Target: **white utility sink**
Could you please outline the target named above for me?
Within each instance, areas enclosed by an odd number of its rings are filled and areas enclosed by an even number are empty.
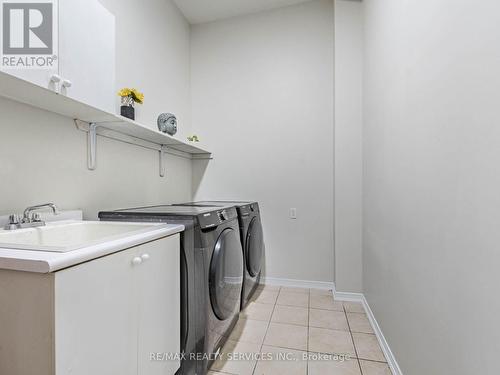
[[[161,224],[147,223],[126,223],[110,222],[88,221],[72,221],[68,222],[61,222],[49,223],[45,226],[23,229],[11,230],[0,230],[0,248],[14,249],[63,253],[135,235],[144,233],[161,226]]]

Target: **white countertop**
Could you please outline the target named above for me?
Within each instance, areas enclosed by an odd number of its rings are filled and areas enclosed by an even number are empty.
[[[54,272],[71,266],[107,255],[154,240],[179,233],[185,230],[184,225],[170,224],[162,224],[148,223],[144,226],[149,226],[152,228],[145,232],[133,234],[117,239],[113,239],[102,243],[63,253],[59,252],[54,252],[23,250],[0,248],[0,269],[44,273]]]

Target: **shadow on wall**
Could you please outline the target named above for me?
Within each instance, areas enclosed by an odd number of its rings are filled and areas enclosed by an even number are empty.
[[[202,182],[204,176],[208,167],[210,160],[193,160],[192,167],[192,197],[196,197]],[[214,199],[216,197],[210,197],[210,199]]]

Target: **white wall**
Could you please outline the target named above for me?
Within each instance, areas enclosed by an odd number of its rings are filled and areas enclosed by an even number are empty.
[[[190,26],[172,0],[149,0],[145,2],[133,0],[98,0],[116,16],[116,34],[117,88],[128,87],[135,87],[141,90],[145,95],[145,104],[136,106],[137,120],[149,125],[157,129],[156,123],[158,115],[163,112],[170,112],[177,115],[179,131],[176,137],[185,140],[190,133],[191,124],[190,117],[190,95],[189,91],[190,69]],[[117,100],[117,112],[119,109],[119,100]]]
[[[365,0],[364,163],[364,292],[405,375],[444,375],[497,374],[500,330],[498,319],[500,304],[498,297],[500,253],[500,109],[500,4],[497,0],[471,1],[436,0],[432,1]]]
[[[362,52],[363,46],[363,7],[361,1],[335,0],[335,7],[335,267],[335,278],[336,290],[344,292],[362,292],[362,80],[363,58]]]
[[[214,152],[215,158],[204,171],[201,163],[195,168],[194,183],[196,199],[256,199],[261,204],[267,250],[266,271],[267,277],[333,282],[333,135],[333,1],[320,0],[266,12],[192,27],[192,88],[193,128]],[[298,220],[288,219],[291,206],[297,208]]]
[[[191,161],[171,156],[167,160],[168,172],[167,179],[161,179],[158,174],[158,155],[154,151],[99,138],[98,143],[98,167],[96,171],[88,171],[86,165],[86,134],[77,130],[72,120],[0,98],[0,214],[18,212],[32,204],[52,201],[65,208],[85,208],[85,218],[94,218],[100,209],[190,200],[192,188]],[[117,34],[117,89],[122,86],[135,86],[146,93],[146,104],[138,110],[138,119],[155,128],[158,112],[172,110],[180,119],[180,133],[186,134],[189,130],[189,25],[174,5],[168,0],[148,0],[148,6],[132,0],[106,0],[102,2],[116,15]]]

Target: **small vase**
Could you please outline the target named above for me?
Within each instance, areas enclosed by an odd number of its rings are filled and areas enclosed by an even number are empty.
[[[135,109],[133,106],[123,105],[125,106],[121,106],[121,115],[128,118],[132,120],[135,120]]]

